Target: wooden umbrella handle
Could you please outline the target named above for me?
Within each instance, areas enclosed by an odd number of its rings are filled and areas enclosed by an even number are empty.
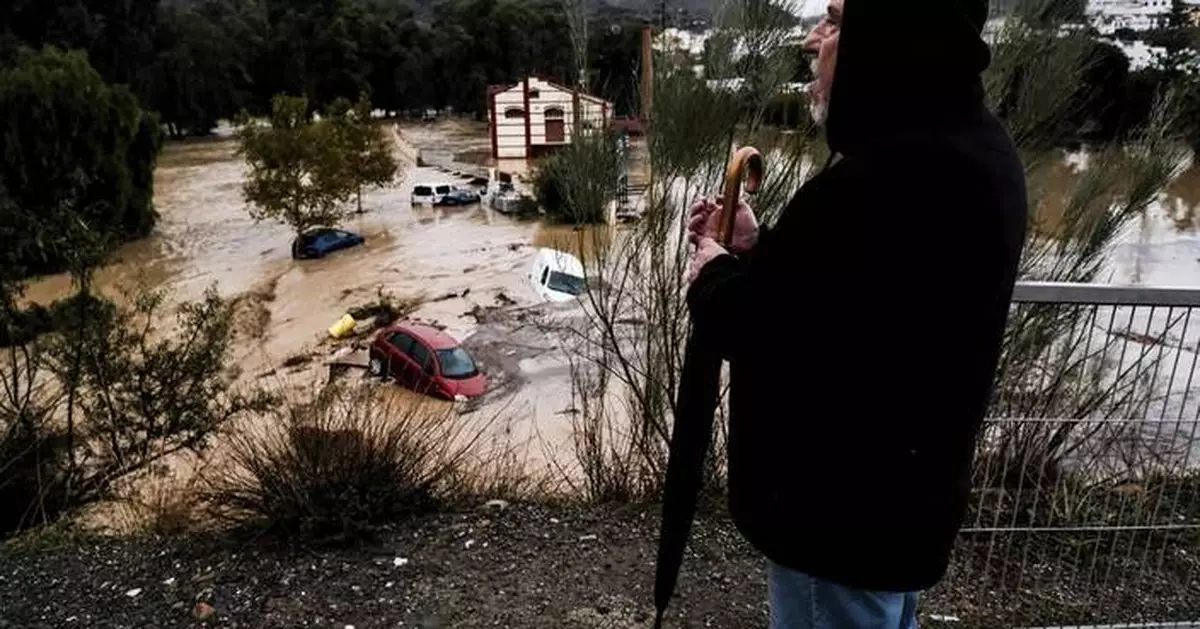
[[[728,249],[732,241],[737,210],[740,199],[743,175],[746,179],[745,186],[746,191],[752,194],[758,191],[762,183],[764,175],[764,163],[761,153],[755,148],[747,146],[737,150],[727,168],[723,193],[723,206],[718,241]]]

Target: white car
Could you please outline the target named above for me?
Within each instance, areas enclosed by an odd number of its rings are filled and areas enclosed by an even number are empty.
[[[411,197],[411,204],[415,206],[423,204],[428,205],[435,205],[440,203],[441,199],[451,192],[457,186],[447,183],[441,183],[437,184],[424,184],[414,186]]]
[[[583,266],[579,259],[569,253],[549,248],[541,248],[536,253],[529,273],[529,277],[536,293],[546,301],[560,302],[575,299],[587,289]]]

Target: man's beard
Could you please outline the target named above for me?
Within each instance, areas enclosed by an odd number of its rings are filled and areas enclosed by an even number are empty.
[[[819,126],[823,126],[826,121],[828,113],[827,95],[817,95],[816,90],[819,84],[819,58],[814,56],[810,61],[810,68],[814,80],[809,84],[808,95],[808,107],[811,119]]]
[[[810,94],[808,107],[811,118],[818,126],[824,125],[827,119],[828,111],[827,102]]]

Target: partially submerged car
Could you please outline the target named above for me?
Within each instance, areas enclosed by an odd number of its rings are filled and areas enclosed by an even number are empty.
[[[307,231],[295,239],[292,244],[292,257],[297,260],[319,258],[339,250],[364,244],[366,240],[363,236],[339,229],[333,228],[315,228]]]
[[[453,184],[445,183],[437,183],[435,184],[422,184],[414,186],[411,194],[410,201],[412,205],[436,205],[440,202],[441,198],[450,193],[454,188]]]
[[[463,205],[480,202],[481,196],[477,191],[465,186],[449,183],[432,183],[430,184],[422,184],[414,186],[411,194],[410,201],[413,206],[422,205],[442,206],[447,205]]]
[[[582,263],[578,258],[569,253],[550,248],[541,248],[536,251],[529,273],[529,277],[536,293],[546,301],[560,302],[575,299],[585,291],[587,287]]]
[[[472,190],[455,186],[446,194],[441,196],[440,199],[433,205],[446,206],[458,206],[479,203],[481,199],[479,193]]]
[[[400,323],[382,330],[375,338],[370,346],[368,367],[371,375],[380,378],[392,378],[398,383],[416,392],[444,399],[461,401],[481,395],[485,392],[488,381],[474,360],[453,337],[434,327],[415,323]]]

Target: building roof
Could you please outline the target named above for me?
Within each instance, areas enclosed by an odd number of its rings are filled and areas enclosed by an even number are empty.
[[[521,88],[523,84],[517,84],[488,86],[488,97],[493,96],[497,94],[515,89]],[[541,77],[531,76],[530,78],[564,92],[571,93],[575,89]],[[579,96],[583,99],[596,103],[601,104],[611,105],[611,103],[599,97],[580,91]]]
[[[569,87],[544,79],[538,79],[542,82],[562,91],[570,93],[575,91],[574,88]],[[601,98],[582,91],[580,91],[579,96],[584,99],[603,104],[608,104],[608,102]]]

